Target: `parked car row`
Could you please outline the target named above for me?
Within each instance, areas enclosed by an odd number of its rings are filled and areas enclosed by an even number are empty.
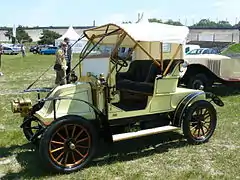
[[[43,54],[41,55],[45,54],[49,55],[51,54],[55,54],[58,48],[58,47],[50,45],[37,45],[35,46],[31,46],[30,48],[30,52],[32,52],[34,54]]]
[[[218,49],[214,48],[197,48],[199,49],[194,49],[186,53],[187,55],[191,55],[206,54],[219,54],[220,53]]]
[[[16,49],[9,47],[3,47],[3,54],[12,55],[16,55],[20,52],[16,50]]]
[[[16,55],[20,53],[21,52],[21,48],[22,44],[12,44],[6,43],[2,43],[0,44],[2,47],[2,53],[8,55]]]

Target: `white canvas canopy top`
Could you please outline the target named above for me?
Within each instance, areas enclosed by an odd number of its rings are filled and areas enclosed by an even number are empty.
[[[159,23],[139,22],[141,23],[129,24],[108,24],[94,28],[88,29],[84,31],[85,36],[89,39],[90,39],[92,35],[98,35],[103,34],[107,31],[109,33],[114,31],[120,28],[121,29],[123,30],[136,41],[145,42],[156,42],[169,43],[184,44],[186,41],[189,31],[188,27],[184,26],[176,26]],[[116,43],[116,39],[118,36],[118,34],[114,34],[103,39],[103,42],[100,44],[114,44]],[[130,46],[134,44],[131,38],[127,37],[126,38],[123,43],[123,45],[128,46]],[[98,41],[100,37],[95,39],[94,40],[94,41]]]

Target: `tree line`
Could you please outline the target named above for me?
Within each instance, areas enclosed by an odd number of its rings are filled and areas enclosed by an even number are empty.
[[[24,27],[20,25],[16,28],[16,37],[13,37],[13,32],[12,28],[8,28],[6,32],[5,31],[4,35],[9,38],[8,39],[12,41],[13,44],[18,43],[32,42],[33,41],[32,39],[27,32],[26,32]],[[62,36],[58,33],[54,31],[48,30],[43,30],[39,39],[41,39],[40,40],[36,42],[40,45],[41,44],[54,44],[55,40],[56,39]]]
[[[231,24],[227,21],[222,20],[222,21],[215,22],[208,19],[201,19],[200,21],[196,23],[191,26],[188,27],[193,28],[240,28],[240,20],[237,24],[233,25]],[[15,44],[16,42],[21,43],[27,42],[31,42],[33,41],[32,39],[26,31],[25,32],[26,27],[19,25],[16,29],[16,37],[13,37],[13,35],[12,28],[8,28],[7,31],[6,33],[5,31],[5,36]],[[41,44],[54,44],[54,42],[56,41],[54,40],[62,36],[60,34],[50,30],[43,30],[42,34],[41,32],[40,40],[36,43]],[[154,22],[168,24],[170,25],[183,26],[183,24],[181,22],[170,19],[166,21],[162,21],[161,19],[153,18],[149,19],[149,22]],[[124,21],[123,23],[127,24],[132,23],[131,21]]]
[[[228,22],[230,21],[222,20],[217,22],[207,19],[201,19],[200,21],[188,27],[192,28],[196,27],[201,28],[240,28],[240,20],[237,24],[233,25]],[[160,19],[155,18],[151,18],[147,20],[150,22],[154,22],[167,24],[172,25],[183,26],[183,24],[179,21],[175,21],[171,19],[164,21]],[[123,23],[127,24],[129,23],[133,23],[130,21],[125,21]]]

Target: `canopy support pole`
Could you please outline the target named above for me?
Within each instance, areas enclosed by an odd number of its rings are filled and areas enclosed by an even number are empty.
[[[161,72],[163,72],[163,44],[164,43],[160,42],[160,54],[161,52],[160,56],[161,68]]]
[[[118,48],[123,41],[127,34],[125,32],[119,36],[119,40],[118,40],[114,49],[111,54],[111,56],[110,58],[114,58],[115,57],[111,57],[113,56],[117,53],[118,49]],[[116,63],[111,69],[111,66],[109,66],[110,70],[107,76],[106,80],[108,83],[108,80],[110,76],[110,75],[113,71],[116,66]],[[110,84],[112,83],[110,82],[109,82]],[[110,61],[109,62],[110,64]]]
[[[168,65],[163,74],[164,77],[168,71],[170,67],[173,62],[173,61],[176,57],[182,47],[182,46],[180,43],[179,46],[178,46],[176,51]]]
[[[150,54],[151,53],[149,53],[143,48],[141,44],[134,39],[128,34],[129,38],[134,42],[135,42],[140,49],[145,53],[149,56],[148,57],[154,61],[154,63],[160,67],[161,67],[161,66],[158,61],[153,58]]]

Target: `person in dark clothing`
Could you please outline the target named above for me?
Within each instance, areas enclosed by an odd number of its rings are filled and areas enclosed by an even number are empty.
[[[70,83],[70,77],[71,65],[72,55],[72,51],[70,43],[70,39],[67,37],[63,39],[65,40],[64,41],[67,45],[65,57],[67,63],[67,67],[68,67],[66,70],[66,75],[67,75],[66,79],[68,84]]]
[[[2,59],[1,59],[3,52],[3,48],[1,44],[0,45],[0,69],[1,71],[1,67],[2,61],[1,63]],[[3,74],[4,73],[0,72],[0,76],[3,76]]]

